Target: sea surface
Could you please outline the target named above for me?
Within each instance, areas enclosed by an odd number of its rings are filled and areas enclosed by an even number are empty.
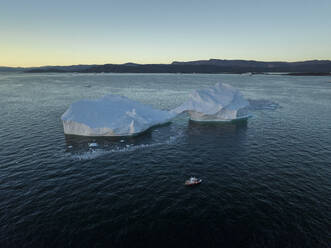
[[[280,75],[265,75],[147,74],[54,74],[0,73],[0,247],[271,247],[331,247],[331,77],[295,77]],[[60,117],[72,102],[84,98],[97,98],[109,93],[123,95],[161,109],[171,109],[182,103],[193,90],[211,86],[218,82],[227,83],[239,89],[250,102],[253,117],[246,122],[223,124],[201,124],[189,121],[188,115],[180,115],[169,124],[156,127],[137,137],[116,139],[106,138],[86,138],[64,135]],[[203,183],[195,187],[185,187],[184,183],[191,175],[203,179]],[[97,143],[98,147],[90,147],[90,143]]]

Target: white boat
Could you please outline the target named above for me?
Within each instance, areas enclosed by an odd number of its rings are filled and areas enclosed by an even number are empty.
[[[191,186],[199,184],[202,182],[202,179],[199,179],[195,177],[191,177],[190,179],[185,181],[185,185],[187,186]]]

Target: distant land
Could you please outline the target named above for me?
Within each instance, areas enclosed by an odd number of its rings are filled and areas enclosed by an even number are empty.
[[[285,73],[286,75],[299,76],[331,76],[331,60],[315,60],[295,62],[269,62],[249,60],[232,60],[211,59],[207,60],[203,60],[183,62],[176,61],[169,64],[138,64],[134,63],[116,64],[92,65],[53,66],[32,67],[28,68],[14,67],[0,67],[0,71],[19,71],[29,73],[42,73],[49,72],[64,73],[68,72],[91,73],[208,73],[212,74],[223,73],[233,73],[237,74],[246,73],[258,74],[263,73]]]

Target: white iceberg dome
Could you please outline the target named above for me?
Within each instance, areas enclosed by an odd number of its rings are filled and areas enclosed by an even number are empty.
[[[232,120],[248,118],[250,115],[248,109],[249,103],[243,96],[240,91],[227,84],[218,83],[214,87],[205,89],[197,90],[190,95],[189,100],[185,102],[181,105],[172,111],[177,113],[188,112],[190,116],[191,120],[198,121],[232,121]]]
[[[65,134],[85,136],[128,136],[140,133],[155,125],[162,124],[170,121],[176,114],[172,112],[159,110],[155,109],[148,105],[143,104],[118,95],[108,95],[100,99],[92,100],[81,100],[73,103],[62,116],[63,125]]]

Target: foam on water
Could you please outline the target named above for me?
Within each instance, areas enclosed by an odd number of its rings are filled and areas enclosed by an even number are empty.
[[[183,136],[183,132],[181,130],[177,135],[171,136],[166,140],[162,142],[159,142],[147,144],[139,144],[135,145],[131,144],[127,144],[123,145],[123,140],[119,140],[120,144],[116,144],[114,148],[110,149],[102,148],[90,148],[86,151],[72,152],[67,153],[66,155],[69,155],[71,159],[78,160],[88,160],[95,159],[99,157],[114,153],[120,153],[131,152],[142,149],[146,149],[158,146],[165,145],[169,145],[174,144],[177,140]]]

